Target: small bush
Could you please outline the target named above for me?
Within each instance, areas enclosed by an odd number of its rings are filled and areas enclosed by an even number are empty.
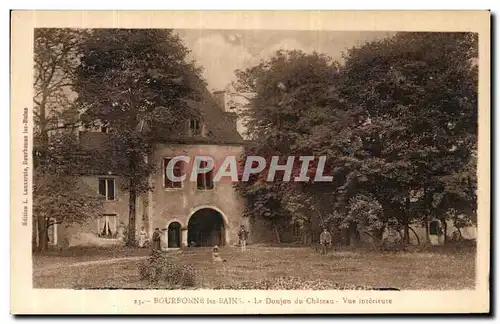
[[[392,242],[387,240],[383,240],[378,246],[379,251],[392,252],[407,252],[408,250],[408,245],[405,244],[401,242]]]
[[[166,253],[155,251],[148,259],[140,263],[139,268],[139,272],[140,280],[147,280],[151,283],[155,283],[159,281],[165,281],[173,285],[177,285],[185,287],[192,287],[196,285],[196,274],[192,266],[176,264],[169,260]]]

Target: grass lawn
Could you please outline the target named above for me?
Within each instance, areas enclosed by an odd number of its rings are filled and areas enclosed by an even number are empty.
[[[384,253],[355,250],[336,251],[327,256],[322,256],[310,248],[288,247],[259,247],[249,246],[246,252],[242,253],[239,249],[230,247],[220,249],[220,255],[228,261],[221,263],[213,263],[211,257],[211,248],[200,248],[167,252],[174,263],[193,265],[197,274],[197,288],[212,289],[225,285],[239,285],[250,282],[255,282],[263,278],[274,279],[293,277],[300,281],[331,282],[348,285],[379,288],[388,287],[403,289],[474,289],[475,281],[475,254],[474,250],[453,251],[445,253],[441,251]],[[139,280],[138,265],[150,251],[146,249],[124,249],[111,251],[86,252],[84,257],[81,251],[59,252],[43,255],[33,255],[34,288],[146,288],[173,289],[166,283],[159,283],[153,286]],[[315,286],[310,289],[320,289]]]
[[[115,258],[136,257],[149,255],[151,251],[149,249],[127,248],[70,248],[70,249],[58,251],[50,251],[42,254],[38,253],[34,253],[33,258],[33,269],[51,268],[68,266],[76,263],[109,260]]]

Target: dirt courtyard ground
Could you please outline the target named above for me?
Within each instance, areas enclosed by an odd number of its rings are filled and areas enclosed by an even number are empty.
[[[181,264],[188,264],[195,267],[198,281],[195,288],[212,289],[224,285],[242,285],[265,278],[293,277],[297,280],[323,282],[334,282],[342,284],[386,288],[390,287],[405,290],[426,290],[475,289],[475,252],[470,250],[448,252],[438,251],[414,252],[399,252],[395,253],[351,250],[335,251],[326,256],[321,255],[310,248],[286,247],[258,247],[250,246],[245,253],[234,247],[221,248],[220,255],[228,261],[221,263],[214,263],[211,258],[211,250],[207,248],[197,248],[167,252],[172,261]],[[146,249],[122,249],[110,251],[74,250],[33,256],[33,280],[35,288],[72,288],[81,289],[98,288],[173,289],[167,285],[160,283],[153,287],[139,280],[138,264],[148,256],[150,251]],[[311,287],[311,289],[321,289],[321,287]]]

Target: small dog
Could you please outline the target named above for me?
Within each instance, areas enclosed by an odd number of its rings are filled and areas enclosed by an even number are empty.
[[[219,250],[217,245],[215,246],[214,247],[212,253],[212,258],[214,262],[224,262],[228,261],[226,259],[222,259],[219,254]]]

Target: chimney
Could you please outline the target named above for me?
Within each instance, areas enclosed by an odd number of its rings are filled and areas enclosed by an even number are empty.
[[[218,106],[219,106],[221,110],[225,112],[228,111],[228,107],[227,106],[228,100],[226,91],[222,90],[218,90],[220,91],[215,91],[213,92],[213,96]]]

